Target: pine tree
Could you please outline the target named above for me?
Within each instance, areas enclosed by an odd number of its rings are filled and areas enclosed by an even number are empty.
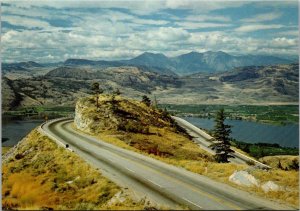
[[[144,95],[143,97],[142,95],[142,101],[145,105],[150,106],[151,105],[151,101],[148,96]]]
[[[122,94],[120,90],[118,88],[112,93],[117,96],[118,96]]]
[[[280,160],[279,159],[277,166],[277,168],[281,169],[282,171],[283,169],[283,167]]]
[[[213,132],[213,135],[216,140],[210,147],[216,152],[215,158],[217,162],[229,162],[227,158],[233,157],[235,157],[230,154],[235,151],[230,149],[230,138],[229,138],[231,131],[231,126],[227,125],[224,123],[225,119],[224,109],[222,109],[217,112],[215,119],[215,124]]]
[[[98,102],[99,98],[99,94],[103,93],[103,91],[100,87],[99,83],[98,82],[94,82],[91,87],[92,92],[93,91],[96,96],[96,105],[97,109],[99,106]]]

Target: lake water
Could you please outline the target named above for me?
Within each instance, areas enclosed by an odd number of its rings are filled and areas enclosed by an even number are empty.
[[[33,129],[39,125],[44,121],[42,120],[2,120],[2,146],[11,146],[15,145]]]
[[[286,125],[282,126],[278,126],[246,121],[238,120],[226,120],[225,123],[232,126],[232,132],[231,137],[239,141],[251,143],[256,143],[260,142],[267,143],[276,143],[282,146],[289,147],[295,147],[299,148],[299,125],[293,124]],[[201,128],[209,130],[213,129],[214,125],[214,119],[209,119],[193,117],[184,117],[184,119],[193,124]]]

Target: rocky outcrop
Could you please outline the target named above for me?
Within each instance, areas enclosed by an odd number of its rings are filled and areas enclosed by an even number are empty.
[[[259,181],[253,176],[246,171],[236,171],[229,177],[229,181],[230,181],[239,185],[244,186],[250,187],[253,186],[259,186]]]
[[[242,186],[252,187],[257,186],[255,187],[259,187],[265,192],[274,191],[278,191],[283,190],[283,188],[272,181],[265,182],[264,184],[261,184],[259,180],[258,180],[252,175],[247,171],[236,171],[229,177],[229,181]]]
[[[271,181],[269,181],[265,183],[260,187],[266,192],[273,191],[278,191],[282,188],[280,186],[275,183]]]
[[[119,124],[121,120],[119,119],[114,115],[113,114],[112,109],[112,105],[107,101],[103,101],[99,102],[99,106],[98,109],[95,105],[96,103],[95,99],[91,98],[84,98],[77,101],[75,111],[75,115],[74,122],[77,128],[83,131],[90,133],[94,133],[98,131],[105,130],[117,129]]]

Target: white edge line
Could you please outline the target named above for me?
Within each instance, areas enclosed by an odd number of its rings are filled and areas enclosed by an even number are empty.
[[[149,179],[147,179],[148,181],[152,183],[161,188],[162,188],[162,186],[156,183]]]
[[[202,207],[187,199],[183,197],[184,200],[194,205],[199,208],[204,208]]]
[[[135,171],[131,170],[131,169],[124,167],[129,171],[135,173]]]

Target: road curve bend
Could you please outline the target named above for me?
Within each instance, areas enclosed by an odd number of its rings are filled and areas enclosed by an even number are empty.
[[[210,148],[209,147],[213,142],[214,138],[199,128],[185,120],[179,117],[173,116],[172,117],[177,123],[180,126],[186,130],[188,134],[192,136],[194,141],[203,149],[210,153],[215,154],[215,152]],[[230,162],[238,164],[245,164],[252,163],[256,166],[263,169],[271,169],[271,167],[260,162],[237,151],[233,150],[235,152],[231,154],[235,157],[229,159]]]
[[[272,210],[290,210],[294,209],[272,201],[263,199],[247,192],[236,189],[228,185],[214,181],[204,176],[193,173],[181,168],[176,167],[132,151],[127,150],[105,142],[83,133],[74,130],[72,127],[73,120],[67,119],[58,119],[41,125],[40,130],[52,139],[59,143],[62,147],[68,144],[68,148],[76,153],[88,162],[101,170],[102,174],[123,187],[131,189],[137,194],[141,194],[148,197],[159,204],[167,206],[173,209],[180,209],[179,205],[196,210],[238,210],[251,209],[258,210],[263,209]]]

